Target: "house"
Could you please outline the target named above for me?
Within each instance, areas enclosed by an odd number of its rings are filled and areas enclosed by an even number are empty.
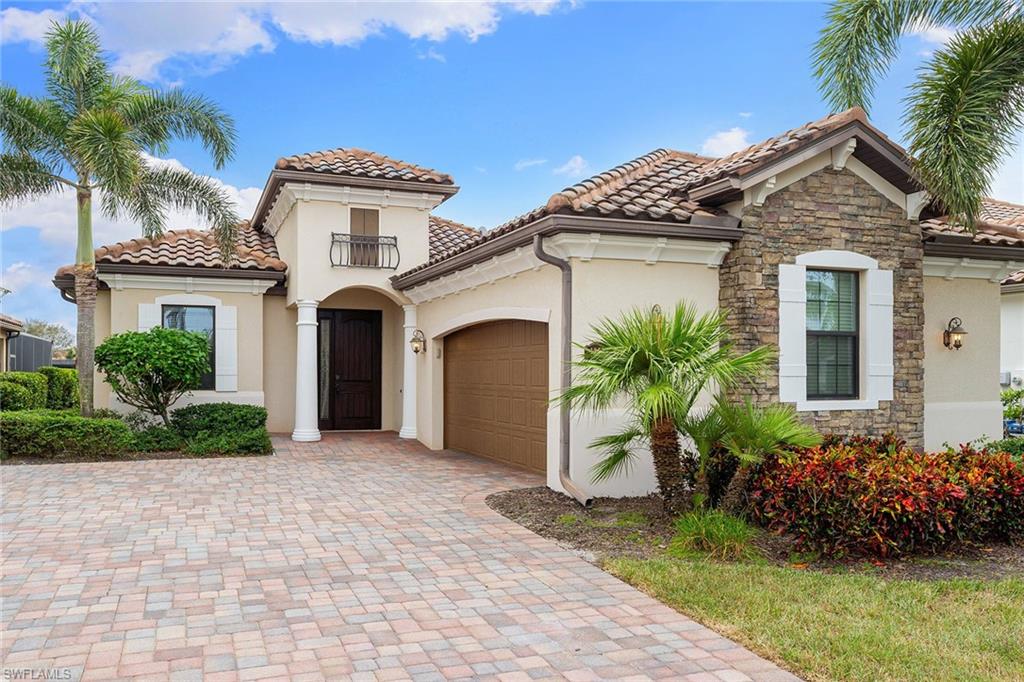
[[[208,332],[213,338],[210,374],[187,401],[241,401],[266,405],[271,430],[315,442],[323,431],[390,429],[435,449],[450,447],[545,473],[549,485],[577,496],[643,494],[655,487],[651,463],[640,463],[630,477],[592,485],[588,471],[598,456],[586,446],[622,418],[615,410],[595,419],[562,413],[547,400],[569,381],[565,361],[598,320],[636,306],[670,306],[684,298],[704,310],[727,308],[739,347],[778,346],[778,359],[764,379],[747,390],[758,403],[787,402],[822,430],[864,433],[898,432],[916,446],[934,447],[1001,432],[999,399],[1000,281],[1024,265],[1024,235],[1003,220],[1003,203],[988,202],[974,234],[932,212],[929,196],[913,181],[905,152],[869,123],[862,109],[852,109],[802,126],[721,159],[661,148],[555,193],[539,208],[483,233],[433,214],[458,188],[449,175],[355,148],[282,157],[272,169],[255,213],[242,227],[234,258],[226,259],[206,232],[188,230],[101,247],[95,252],[102,288],[97,305],[97,336],[163,325]],[[66,299],[74,296],[70,267],[54,278]],[[96,405],[113,404],[106,385],[97,380]],[[943,333],[958,326],[969,335]]]
[[[10,340],[17,337],[22,332],[23,326],[23,322],[7,315],[0,314],[0,372],[4,371],[8,371],[9,344]]]
[[[1000,352],[1001,364],[1000,383],[1006,387],[1024,388],[1024,269],[1004,279],[1001,288],[1001,333]],[[1016,207],[1019,224],[1024,225],[1024,207]]]

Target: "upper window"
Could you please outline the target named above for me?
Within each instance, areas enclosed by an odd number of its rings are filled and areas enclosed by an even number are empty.
[[[162,305],[162,327],[200,333],[207,336],[209,349],[209,367],[207,372],[203,375],[200,386],[201,390],[213,390],[215,386],[215,308],[211,306],[173,305]]]
[[[858,355],[859,351],[858,328],[858,273],[849,271],[817,270],[806,271],[806,332],[807,398],[811,400],[856,398],[859,394],[858,377]]]
[[[378,210],[372,209],[350,208],[351,239],[349,247],[351,251],[349,263],[354,266],[375,267],[379,265],[379,225],[380,215]]]

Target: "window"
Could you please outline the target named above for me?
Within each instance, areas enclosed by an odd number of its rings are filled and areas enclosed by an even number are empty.
[[[350,219],[352,240],[350,246],[351,251],[350,264],[365,267],[376,267],[379,263],[379,211],[373,209],[351,208],[350,213]]]
[[[215,390],[215,308],[211,306],[173,305],[162,305],[162,327],[200,333],[207,335],[209,350],[209,369],[201,378],[200,390]]]
[[[812,400],[844,398],[855,398],[859,396],[858,375],[859,340],[858,335],[858,273],[849,271],[817,270],[807,269],[806,274],[806,333],[807,399]]]

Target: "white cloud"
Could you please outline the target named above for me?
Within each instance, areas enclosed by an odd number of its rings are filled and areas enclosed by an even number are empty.
[[[954,28],[939,26],[926,26],[917,28],[911,31],[910,34],[918,37],[925,43],[935,46],[944,46],[950,42],[957,32]]]
[[[523,159],[519,160],[514,164],[514,168],[517,172],[532,167],[542,165],[547,163],[547,159],[535,158]]]
[[[270,52],[276,47],[270,30],[280,31],[290,40],[317,44],[356,45],[367,38],[391,30],[413,39],[441,42],[456,34],[473,41],[496,31],[504,13],[548,14],[563,3],[558,0],[518,1],[480,0],[469,2],[384,2],[370,1],[335,3],[319,2],[251,2],[72,3],[63,12],[50,9],[36,12],[12,7],[0,13],[4,26],[3,37],[5,44],[22,41],[40,42],[51,21],[68,13],[89,18],[99,29],[104,46],[115,55],[114,68],[119,72],[147,80],[162,80],[191,71],[210,72],[221,69],[236,59],[255,51]],[[422,58],[444,59],[440,53],[427,50]]]
[[[75,194],[72,190],[47,195],[3,212],[2,230],[24,227],[39,228],[41,239],[52,244],[66,246],[70,263],[74,253],[77,226]],[[112,221],[100,212],[101,196],[94,196],[93,207],[93,221],[94,243],[98,246],[141,236],[140,225],[125,217]],[[252,216],[262,190],[257,187],[238,188],[213,178],[214,182],[226,191],[235,204],[238,212],[244,219]],[[206,227],[194,213],[181,211],[170,211],[165,222],[166,229],[201,228]],[[150,157],[152,164],[185,168],[177,159],[158,159]]]
[[[728,130],[716,132],[704,141],[701,154],[708,156],[722,157],[750,146],[749,136],[750,132],[740,127],[734,127]]]
[[[33,264],[22,261],[17,261],[6,267],[0,275],[0,286],[14,293],[19,293],[30,287],[49,287],[52,274]]]
[[[1024,204],[1024,131],[1018,134],[1016,148],[1010,155],[1003,160],[993,181],[990,191],[990,196],[994,198],[1015,203]]]
[[[742,118],[749,118],[754,114],[751,112],[739,112],[739,116]]]
[[[590,167],[588,162],[580,155],[574,155],[563,165],[553,170],[553,173],[566,176],[572,178],[578,178],[586,176],[590,173]]]
[[[432,47],[429,47],[426,51],[418,53],[417,56],[420,60],[432,60],[441,63],[446,63],[446,59],[444,55]]]

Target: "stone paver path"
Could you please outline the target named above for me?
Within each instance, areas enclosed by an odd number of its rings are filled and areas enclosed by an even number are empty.
[[[160,678],[220,680],[281,679],[607,679],[778,680],[794,678],[768,662],[628,586],[571,553],[492,512],[483,502],[490,492],[540,483],[537,477],[464,455],[432,452],[388,434],[328,435],[322,443],[298,445],[275,437],[276,457],[2,467],[2,678],[48,669],[72,679]]]

